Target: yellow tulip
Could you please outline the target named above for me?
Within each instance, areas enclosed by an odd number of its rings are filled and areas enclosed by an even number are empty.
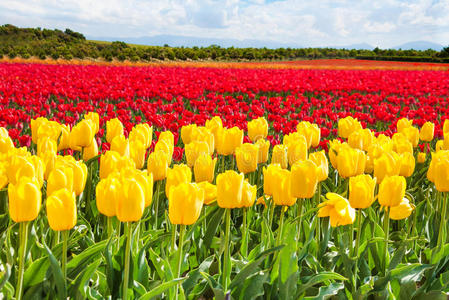
[[[73,191],[66,189],[60,189],[47,198],[46,204],[47,216],[50,228],[56,231],[60,231],[69,230],[73,228],[76,224],[77,220],[77,213],[75,193]]]
[[[129,156],[129,151],[130,153],[129,146],[129,140],[124,137],[126,136],[122,135],[120,135],[115,137],[114,137],[111,143],[111,146],[110,150],[118,153],[122,156]]]
[[[449,150],[449,136],[448,134],[448,139],[440,140],[439,139],[436,143],[435,150],[437,152],[441,150],[445,150]],[[448,148],[446,149],[445,144],[446,144]]]
[[[57,142],[47,137],[44,138],[40,139],[37,144],[37,155],[42,158],[43,153],[46,152],[56,153],[57,151]]]
[[[445,151],[441,151],[437,153],[443,153],[438,158],[435,163],[433,168],[434,176],[434,181],[436,189],[441,192],[448,192],[449,190],[449,152]],[[429,168],[429,173],[430,171],[430,166]]]
[[[201,154],[195,161],[194,168],[195,182],[199,183],[204,181],[208,182],[212,182],[214,178],[215,168],[217,160],[217,158],[212,159],[208,154]]]
[[[209,146],[206,142],[202,141],[192,141],[192,142],[186,145],[185,146],[185,153],[187,164],[189,167],[193,167],[198,157],[204,154],[209,155],[210,153]]]
[[[419,129],[415,127],[407,127],[409,128],[404,128],[402,132],[406,136],[408,140],[412,143],[413,147],[417,147],[419,140]]]
[[[413,144],[401,133],[398,134],[403,137],[394,139],[393,137],[393,148],[395,152],[399,154],[404,153],[408,153],[413,154]],[[397,136],[397,134],[394,135]]]
[[[197,125],[195,124],[191,124],[183,126],[182,125],[181,132],[181,138],[185,146],[186,145],[188,144],[193,140],[191,139],[192,133],[197,127]]]
[[[287,146],[283,145],[275,145],[273,148],[271,160],[272,165],[273,164],[278,164],[284,169],[286,169],[288,166],[288,155]]]
[[[230,129],[222,128],[217,133],[217,137],[218,137],[216,142],[217,146],[217,153],[221,155],[230,155],[234,153],[236,148],[243,144],[243,131],[236,127]]]
[[[139,141],[143,144],[145,149],[146,149],[151,146],[152,140],[153,128],[151,127],[146,123],[142,123],[135,126],[134,126],[129,134],[129,139],[130,143],[133,142]]]
[[[252,120],[247,123],[248,133],[248,135],[251,141],[255,142],[259,139],[264,139],[267,137],[268,133],[268,124],[267,120],[263,117],[261,117]]]
[[[21,177],[16,184],[10,183],[8,187],[9,211],[11,219],[15,222],[20,222],[31,221],[37,218],[40,209],[41,203],[41,193],[39,183],[34,179],[27,177]]]
[[[376,178],[372,178],[370,175],[362,174],[349,178],[349,201],[352,208],[356,208],[361,209],[368,208],[374,201],[374,192],[376,184]]]
[[[256,143],[254,144],[258,147],[259,151],[258,158],[258,163],[266,163],[268,159],[268,155],[269,151],[270,143],[268,140],[262,139],[258,139]]]
[[[324,150],[322,150],[317,152],[311,153],[309,154],[309,158],[318,168],[318,181],[321,182],[327,179],[329,170],[328,161]]]
[[[169,144],[171,143],[170,142],[166,140],[159,140],[156,144],[155,143],[154,152],[158,152],[161,151],[166,153],[167,154],[168,162],[169,166],[171,164],[174,150],[174,146]]]
[[[330,217],[330,222],[332,227],[342,226],[346,225],[353,224],[355,219],[355,210],[350,205],[349,201],[336,193],[327,193],[326,196],[327,200],[319,204],[320,210],[319,208],[318,217]]]
[[[351,148],[346,144],[341,145],[337,157],[337,167],[339,175],[344,178],[350,177],[364,173],[366,162],[366,156],[364,152],[360,150]]]
[[[316,191],[318,180],[318,174],[320,171],[318,167],[310,160],[306,160],[304,161],[300,161],[294,164],[291,169],[291,195],[296,198],[312,198]]]
[[[264,184],[263,182],[264,189],[264,193],[267,195],[273,196],[273,194],[274,186],[278,183],[279,177],[278,179],[278,174],[282,169],[280,165],[278,164],[271,164],[266,167],[263,168],[263,172]]]
[[[378,200],[380,205],[384,207],[391,207],[396,206],[400,204],[405,195],[406,185],[406,179],[402,176],[389,176],[384,178],[384,180],[380,183],[379,188]]]
[[[257,195],[257,186],[255,185],[251,185],[246,179],[243,183],[242,194],[242,200],[240,205],[242,205],[239,207],[249,207],[253,206],[254,203]]]
[[[95,138],[94,137],[90,146],[83,149],[83,160],[86,161],[98,155],[98,146]]]
[[[427,173],[427,179],[431,182],[435,183],[435,178],[436,176],[435,171],[435,167],[438,161],[443,157],[449,155],[449,151],[447,150],[440,150],[440,151],[432,153],[431,156],[432,156]]]
[[[62,189],[66,189],[72,192],[74,191],[73,187],[74,183],[74,173],[72,168],[67,166],[61,166],[52,170],[49,176],[47,183],[47,196],[52,195],[56,191]]]
[[[94,128],[94,132],[96,135],[99,131],[99,114],[95,112],[90,112],[84,115],[84,117],[85,120],[91,120],[93,125],[94,125],[93,130]]]
[[[340,140],[336,139],[329,141],[329,149],[328,153],[331,164],[334,169],[337,169],[338,163],[338,154],[340,150],[340,148],[342,144]]]
[[[275,205],[286,206],[293,206],[296,202],[296,198],[292,196],[291,172],[287,170],[283,169],[276,173],[277,181],[276,183],[272,185],[273,191],[273,200]]]
[[[0,153],[7,153],[13,149],[14,147],[14,145],[12,139],[9,137],[0,137]]]
[[[146,207],[150,206],[152,202],[153,190],[153,177],[152,173],[147,173],[147,171],[144,171],[135,169],[127,168],[129,169],[124,169],[120,171],[120,176],[127,178],[131,178],[137,181],[142,189],[142,190],[144,194],[145,208]]]
[[[398,154],[394,152],[384,152],[379,158],[374,160],[374,177],[376,177],[378,182],[381,183],[385,177],[399,175],[401,169],[401,165],[400,158]]]
[[[165,192],[167,196],[168,197],[170,193],[170,189],[173,187],[178,185],[182,183],[190,183],[192,180],[192,174],[191,170],[187,165],[183,164],[177,164],[179,165],[174,165],[173,168],[167,170],[167,177],[165,189]]]
[[[83,147],[89,147],[93,140],[95,134],[94,129],[94,125],[91,120],[83,120],[75,125],[72,129],[69,136],[69,140],[70,148],[74,150],[80,151]]]
[[[148,172],[153,174],[153,177],[154,181],[157,181],[165,179],[167,175],[168,166],[170,161],[167,153],[163,151],[156,151],[149,154],[147,162],[147,168]]]
[[[37,136],[36,145],[39,140],[47,137],[55,141],[57,141],[59,137],[61,134],[62,127],[58,122],[54,121],[50,121],[46,120],[41,124],[37,130]]]
[[[338,124],[338,135],[343,138],[348,138],[351,133],[362,129],[362,127],[358,120],[350,116],[347,117],[342,119],[339,119]]]
[[[206,181],[203,181],[197,184],[198,186],[199,187],[204,190],[204,203],[205,205],[209,205],[217,200],[217,189],[216,185],[212,184],[211,183]]]
[[[317,124],[311,124],[310,122],[306,121],[301,121],[297,126],[297,132],[305,137],[307,142],[308,148],[312,147],[317,147],[319,144],[321,136],[321,132]]]
[[[72,168],[73,172],[73,190],[78,197],[84,190],[87,179],[87,166],[81,161],[76,161],[73,156],[62,156],[64,157],[58,156],[55,162],[55,168],[59,168],[61,166],[66,166]]]
[[[8,180],[6,169],[5,163],[0,162],[0,190],[2,189],[9,183]]]
[[[59,138],[59,141],[57,151],[60,151],[65,150],[70,148],[70,127],[67,125],[61,124],[61,134]]]
[[[116,212],[117,218],[122,222],[131,222],[140,220],[142,216],[145,206],[145,196],[144,191],[140,184],[132,177],[121,178],[121,181],[120,187],[117,191]]]
[[[169,201],[169,218],[171,223],[174,224],[190,225],[195,223],[199,217],[201,212],[204,201],[204,190],[200,188],[197,184],[193,183],[183,183],[170,190]]]
[[[300,138],[299,138],[295,141],[290,142],[287,147],[287,152],[288,162],[290,166],[299,161],[306,160],[308,155],[307,144],[307,142],[304,136],[300,136]]]
[[[418,163],[424,163],[426,160],[426,153],[422,152],[419,152],[417,156],[417,159]]]
[[[209,148],[209,154],[212,155],[214,151],[215,145],[215,140],[214,136],[210,130],[205,127],[198,127],[194,129],[193,128],[191,135],[191,141],[204,142],[208,144]]]
[[[166,142],[166,144],[170,147],[171,155],[173,154],[174,140],[174,136],[172,132],[170,131],[163,131],[165,132],[161,132],[159,136],[158,142],[162,141]]]
[[[434,130],[435,126],[434,123],[430,122],[426,122],[422,127],[419,135],[421,140],[424,141],[429,142],[433,140],[434,134]]]
[[[19,181],[21,177],[28,177],[34,179],[38,182],[40,188],[43,184],[45,170],[45,166],[41,158],[37,156],[33,155],[34,156],[13,156],[7,168],[7,174],[9,182],[15,184]]]
[[[244,176],[242,173],[238,173],[232,170],[229,170],[223,173],[222,173],[217,176],[217,202],[219,207],[226,208],[235,208],[241,206],[243,186]]]
[[[398,120],[397,125],[397,132],[401,132],[406,128],[412,127],[413,121],[414,120],[409,120],[406,118],[402,118]]]
[[[218,133],[223,127],[222,121],[220,117],[218,116],[216,116],[211,119],[206,121],[205,126],[205,127],[209,129],[212,134],[214,135],[215,145],[215,150],[217,150]]]
[[[108,217],[112,217],[116,215],[116,205],[118,193],[121,184],[120,181],[119,173],[116,173],[116,177],[112,174],[106,178],[99,181],[96,187],[96,201],[97,207],[100,213]]]
[[[124,130],[123,125],[117,117],[106,122],[106,139],[108,143],[111,143],[114,137],[122,135],[124,135]]]
[[[4,127],[0,127],[0,138],[5,138],[9,137],[9,135],[8,130]]]
[[[129,142],[130,157],[135,163],[137,169],[139,169],[143,168],[145,161],[146,150],[145,145],[140,141],[142,140],[134,140]]]
[[[408,177],[412,175],[414,171],[415,167],[415,160],[414,155],[408,152],[405,152],[400,155],[400,171],[399,175],[401,176]]]
[[[396,206],[390,208],[389,217],[394,220],[399,220],[404,219],[410,216],[415,207],[413,204],[411,204],[407,198],[403,198],[400,204]]]
[[[449,133],[449,119],[445,119],[443,125],[443,132],[444,134]]]
[[[256,171],[258,162],[258,158],[259,150],[257,146],[249,143],[245,143],[240,146],[236,148],[235,152],[238,170],[244,174],[250,173]]]
[[[35,119],[33,119],[30,121],[30,125],[32,133],[32,142],[35,144],[37,144],[38,139],[38,135],[37,135],[39,127],[46,122],[48,122],[49,121],[45,118],[43,117],[39,117]]]

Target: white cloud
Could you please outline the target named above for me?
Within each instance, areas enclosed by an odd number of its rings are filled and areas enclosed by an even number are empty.
[[[365,22],[364,27],[365,31],[369,33],[386,33],[390,32],[396,28],[396,25],[390,22],[378,23],[380,22],[370,22],[370,21],[366,23]]]

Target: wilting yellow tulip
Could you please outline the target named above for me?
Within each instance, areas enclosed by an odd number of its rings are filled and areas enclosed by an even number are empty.
[[[221,155],[230,155],[234,153],[236,148],[243,144],[243,131],[236,127],[229,129],[223,128],[217,131],[217,137],[218,137],[216,142],[217,146],[217,153]]]
[[[403,198],[399,205],[390,208],[389,217],[394,220],[399,220],[404,219],[410,216],[413,211],[415,207],[413,204],[411,204],[407,198]]]
[[[62,189],[66,189],[70,191],[74,191],[73,187],[74,183],[74,173],[72,168],[64,165],[54,169],[50,174],[47,183],[47,196],[52,195],[56,191]]]
[[[426,153],[422,152],[419,152],[417,156],[417,162],[420,163],[424,163],[426,160]]]
[[[262,139],[258,139],[256,143],[254,144],[258,147],[259,151],[258,158],[258,163],[266,163],[268,159],[268,155],[269,151],[270,143],[268,140]]]
[[[95,132],[95,126],[91,120],[83,120],[75,125],[72,129],[69,136],[69,144],[71,149],[79,151],[83,148],[90,146],[94,138]]]
[[[106,216],[111,217],[116,216],[116,206],[118,191],[120,188],[120,176],[117,172],[116,175],[112,174],[106,178],[99,181],[96,187],[96,201],[97,207],[100,213]]]
[[[192,140],[191,138],[192,134],[192,131],[196,129],[198,125],[194,124],[190,124],[188,125],[182,126],[181,131],[181,138],[184,144],[185,145],[189,144]]]
[[[406,118],[402,118],[398,120],[397,125],[397,132],[401,132],[406,128],[408,128],[412,126],[413,122],[413,120],[409,120]]]
[[[191,141],[204,142],[208,144],[209,148],[209,154],[212,155],[214,151],[215,145],[215,138],[211,131],[205,127],[197,127],[192,130],[191,137]]]
[[[442,155],[439,155],[438,158],[435,163],[433,169],[434,177],[434,181],[436,189],[441,192],[448,192],[449,190],[449,152],[447,151],[441,151],[437,153],[442,153]],[[430,168],[429,166],[429,171],[427,172],[430,172]],[[434,159],[433,157],[432,160]]]
[[[218,133],[223,127],[222,121],[220,117],[218,116],[216,116],[211,119],[206,121],[205,126],[207,128],[211,131],[214,136],[215,144],[215,150],[217,149]]]
[[[204,190],[200,188],[197,184],[193,183],[184,183],[172,188],[169,195],[169,218],[171,223],[174,224],[189,225],[194,224],[197,220],[201,212],[202,207],[204,202]]]
[[[226,172],[222,173],[217,176],[217,202],[219,207],[226,208],[235,208],[241,206],[243,186],[244,176],[242,173],[238,173],[232,170],[227,170]]]
[[[414,171],[415,167],[415,160],[414,155],[408,152],[405,152],[400,155],[400,171],[399,175],[401,176],[408,177],[412,175]]]
[[[404,128],[402,132],[406,136],[408,140],[412,143],[413,147],[417,147],[419,140],[419,129],[415,127],[407,127],[409,128]]]
[[[424,141],[429,142],[433,140],[434,134],[434,130],[435,126],[434,123],[430,122],[426,122],[422,127],[419,135],[421,140]]]
[[[116,215],[118,219],[122,222],[131,222],[140,220],[142,216],[145,206],[145,197],[143,189],[139,183],[132,177],[128,177],[120,179],[121,183],[117,193],[116,210]]]
[[[64,157],[58,156],[55,162],[55,169],[59,168],[64,166],[72,168],[73,172],[73,190],[78,197],[84,190],[87,179],[87,166],[81,161],[77,161],[71,156],[62,156]]]
[[[210,153],[209,149],[209,145],[206,142],[202,141],[192,141],[192,142],[186,145],[185,146],[185,153],[187,164],[189,167],[193,167],[198,157],[204,154],[209,155]]]
[[[322,150],[317,152],[311,153],[309,154],[309,158],[318,168],[318,181],[320,182],[325,180],[328,178],[328,174],[329,170],[328,161],[324,150]]]
[[[94,132],[96,135],[99,131],[99,114],[95,112],[90,112],[84,115],[84,119],[89,120],[91,120],[93,125],[94,125],[93,130],[94,128]]]
[[[389,176],[384,178],[384,180],[380,183],[379,188],[378,200],[381,206],[386,207],[391,207],[399,205],[405,195],[406,185],[406,179],[402,176]]]
[[[255,185],[251,185],[246,179],[243,183],[242,194],[242,200],[240,205],[242,205],[239,207],[249,207],[253,206],[254,203],[256,198],[257,192],[257,186]]]
[[[274,187],[279,181],[278,174],[282,169],[280,165],[278,164],[271,164],[266,167],[263,168],[263,172],[264,184],[263,182],[264,188],[264,193],[267,195],[273,196],[273,193]]]
[[[90,146],[83,149],[83,160],[86,161],[98,155],[98,146],[95,138],[94,137]]]
[[[384,152],[379,158],[374,160],[374,178],[375,176],[380,184],[385,177],[399,175],[401,169],[401,165],[400,158],[398,154],[394,152]]]
[[[247,123],[248,131],[248,135],[251,141],[255,142],[259,139],[264,139],[267,137],[268,133],[268,124],[267,120],[263,117],[258,117],[260,118],[254,119],[252,120]]]
[[[61,125],[61,134],[59,138],[59,141],[57,151],[60,151],[71,148],[70,147],[70,128],[68,125],[62,124]]]
[[[167,175],[168,166],[170,161],[167,153],[163,151],[156,151],[149,154],[147,162],[147,168],[148,172],[153,174],[153,177],[154,181],[157,181],[165,179]]]
[[[111,151],[114,151],[118,153],[122,156],[129,156],[129,151],[130,153],[129,146],[129,140],[124,137],[126,136],[122,135],[120,135],[115,137],[114,137],[111,143]]]
[[[296,202],[296,198],[292,194],[292,188],[291,179],[292,175],[290,171],[283,169],[276,172],[276,183],[271,186],[273,190],[273,200],[275,205],[286,206],[293,206]]]
[[[258,158],[259,150],[255,144],[245,143],[240,146],[236,148],[235,152],[238,170],[244,174],[250,173],[256,171],[258,162]]]
[[[217,189],[216,185],[212,184],[211,183],[206,181],[203,181],[197,184],[198,186],[199,187],[204,190],[204,204],[207,205],[208,205],[216,201],[217,197]]]
[[[343,138],[348,138],[351,133],[362,129],[362,127],[358,120],[350,116],[347,117],[342,119],[339,119],[338,124],[338,135]]]
[[[16,184],[10,183],[8,187],[9,211],[11,219],[15,222],[20,222],[31,221],[37,218],[40,209],[41,203],[41,193],[39,183],[35,179],[27,177],[21,177]]]
[[[306,121],[301,121],[297,126],[297,133],[304,136],[305,137],[307,142],[308,148],[312,147],[310,146],[316,147],[320,144],[319,143],[321,136],[321,132],[319,128],[316,124],[311,124],[310,122]]]
[[[288,162],[290,166],[299,161],[306,160],[308,155],[307,144],[307,142],[304,136],[300,136],[297,140],[290,142],[287,147],[287,152]]]
[[[327,200],[319,204],[320,210],[319,208],[318,217],[330,217],[330,222],[332,227],[342,226],[354,223],[355,217],[355,210],[350,205],[349,201],[336,193],[327,193],[326,196]]]
[[[51,194],[47,199],[46,204],[47,217],[49,224],[50,228],[56,231],[70,230],[76,225],[77,219],[77,213],[75,193],[73,191],[66,189],[60,189]]]
[[[217,160],[217,158],[212,159],[208,154],[201,154],[195,161],[194,168],[195,182],[199,183],[204,181],[208,182],[212,182],[214,178],[215,167]]]
[[[124,130],[123,125],[117,117],[106,122],[106,139],[108,143],[111,143],[114,137],[122,135],[124,135]]]
[[[337,167],[339,175],[344,178],[350,177],[364,173],[366,161],[366,157],[365,153],[361,150],[351,148],[348,146],[342,146],[348,144],[341,144],[337,157]]]
[[[130,157],[135,163],[136,164],[136,168],[139,169],[143,168],[145,161],[146,150],[145,145],[140,141],[142,140],[134,140],[129,142],[129,145]]]
[[[299,198],[312,198],[316,191],[318,180],[318,174],[320,171],[318,167],[310,160],[296,162],[291,169],[291,193],[292,197]]]
[[[275,145],[273,148],[271,160],[271,164],[278,164],[284,169],[286,169],[288,166],[288,155],[287,146],[283,145]]]
[[[372,178],[370,175],[362,174],[354,177],[349,177],[349,201],[352,208],[356,208],[361,209],[368,208],[374,201],[374,192],[376,184],[376,178]]]
[[[169,196],[170,192],[170,188],[171,188],[178,185],[182,183],[190,183],[192,180],[192,174],[191,170],[187,165],[183,164],[177,164],[179,165],[174,165],[173,168],[167,170],[167,177],[165,189],[166,195]]]

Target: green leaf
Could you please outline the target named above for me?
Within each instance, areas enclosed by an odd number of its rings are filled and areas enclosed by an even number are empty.
[[[226,209],[220,208],[215,211],[215,212],[208,223],[207,222],[207,227],[203,242],[204,242],[204,248],[209,249],[211,245],[213,238],[216,234],[217,229],[220,224]]]
[[[34,261],[26,270],[24,274],[24,288],[38,284],[44,281],[48,270],[50,266],[50,261],[48,258],[48,256],[44,256]]]
[[[163,293],[167,290],[171,288],[176,286],[177,284],[181,284],[185,279],[186,281],[186,277],[182,278],[176,278],[169,281],[161,284],[154,288],[150,291],[146,293],[139,298],[137,299],[142,300],[147,300],[157,296]]]
[[[52,271],[53,277],[55,280],[56,285],[59,299],[66,299],[67,297],[66,281],[63,275],[62,270],[57,259],[56,259],[51,251],[45,243],[44,244],[45,250],[47,251],[49,259],[51,264],[50,264]]]
[[[223,288],[213,277],[206,273],[204,272],[199,273],[205,278],[214,293],[215,299],[216,300],[226,300],[225,295],[223,291]]]
[[[193,270],[188,273],[188,278],[183,284],[183,288],[186,294],[188,295],[190,291],[194,288],[198,281],[201,277],[201,272],[207,272],[209,269],[214,260],[214,256],[210,256],[204,260],[199,266],[197,269]]]
[[[391,271],[391,277],[399,279],[401,283],[405,283],[410,281],[414,281],[415,282],[419,281],[423,274],[425,270],[432,268],[432,265],[429,265],[416,263],[414,264],[404,265],[400,265],[395,269]]]
[[[390,262],[390,264],[388,270],[390,271],[396,268],[397,265],[401,262],[404,255],[406,251],[407,246],[406,243],[403,243],[395,250],[394,255]]]
[[[300,298],[301,295],[308,289],[317,284],[330,280],[335,280],[344,281],[348,279],[338,273],[330,272],[322,272],[322,273],[314,275],[305,283],[299,286],[299,288],[297,292],[297,297],[295,298]]]
[[[256,274],[250,277],[246,280],[245,285],[240,295],[239,300],[252,300],[264,295],[264,290],[263,286],[264,284],[269,282],[268,277],[269,279],[268,273],[263,273],[265,274]]]
[[[337,294],[340,290],[344,289],[344,284],[341,282],[335,282],[327,286],[323,286],[319,288],[319,292],[316,296],[308,297],[304,297],[305,300],[322,300],[326,299],[331,298],[331,296],[337,295]]]
[[[9,263],[5,263],[3,264],[4,272],[0,273],[1,274],[3,274],[0,281],[0,290],[2,290],[5,285],[10,277],[11,273],[11,265],[7,264]]]
[[[73,277],[77,276],[86,266],[90,262],[98,255],[103,251],[108,243],[108,240],[104,240],[89,247],[79,254],[75,256],[68,262],[67,267],[68,276]]]
[[[77,292],[79,291],[84,297],[87,297],[87,286],[90,280],[100,264],[102,260],[103,259],[98,259],[87,267],[87,268],[76,277],[72,285],[73,286],[73,290]]]

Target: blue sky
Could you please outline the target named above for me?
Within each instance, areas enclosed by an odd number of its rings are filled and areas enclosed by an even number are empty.
[[[0,0],[0,24],[10,23],[21,27],[70,28],[90,36],[135,37],[165,34],[211,38],[236,39],[255,39],[307,46],[334,46],[366,43],[383,48],[393,47],[409,41],[425,40],[449,46],[449,0],[438,1],[432,0],[407,1],[395,0],[358,1],[332,0],[301,1],[297,0],[225,0],[221,1],[209,0],[187,1],[175,0],[21,0]]]

